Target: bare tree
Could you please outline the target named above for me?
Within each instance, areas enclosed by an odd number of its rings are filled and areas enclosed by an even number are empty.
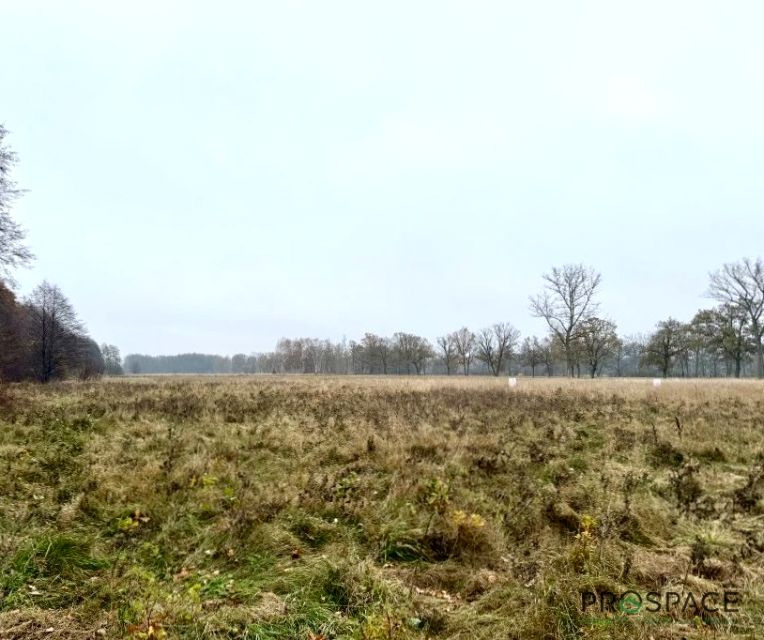
[[[727,263],[719,270],[710,275],[709,295],[723,304],[729,304],[740,309],[747,315],[749,323],[749,329],[754,341],[757,359],[757,377],[764,378],[764,263],[761,258],[754,260],[745,258],[737,263]]]
[[[117,346],[104,343],[100,347],[106,374],[112,376],[119,376],[124,375],[124,371],[122,367],[122,359],[119,350]]]
[[[733,373],[736,378],[740,378],[743,364],[748,359],[755,349],[755,345],[751,335],[748,317],[741,308],[726,303],[716,309],[713,317],[716,324],[714,334],[711,339],[711,344],[717,347],[724,360],[733,366],[728,367],[729,373]]]
[[[491,328],[484,328],[476,334],[476,355],[477,359],[485,363],[492,374],[494,373],[496,354],[496,346],[494,342],[494,337]]]
[[[498,376],[503,369],[505,362],[510,358],[519,338],[519,331],[508,323],[498,323],[480,331],[476,338],[477,346],[477,358],[486,363],[493,376]]]
[[[390,338],[386,337],[383,337],[378,346],[378,354],[379,360],[382,366],[382,373],[387,374],[392,355],[392,344]]]
[[[424,373],[427,360],[435,354],[431,344],[423,337],[407,333],[399,332],[394,334],[393,339],[393,345],[400,363],[406,367],[406,372],[410,374],[412,365],[416,374]]]
[[[576,332],[581,322],[595,313],[598,304],[593,300],[601,281],[601,274],[581,264],[567,264],[560,268],[554,267],[550,273],[542,275],[545,282],[544,291],[534,298],[530,298],[530,308],[534,316],[542,318],[546,321],[551,331],[562,347],[565,355],[568,375],[573,376],[575,369]]]
[[[576,335],[580,343],[581,351],[589,368],[591,378],[595,377],[601,368],[604,361],[615,354],[619,346],[620,341],[617,335],[615,322],[593,316],[581,322]]]
[[[462,366],[464,375],[469,375],[470,367],[475,355],[476,343],[476,335],[466,327],[463,327],[451,334],[451,336],[455,346],[459,361]]]
[[[547,377],[552,377],[554,373],[554,365],[557,358],[557,348],[555,339],[549,336],[545,337],[541,343],[541,354]]]
[[[667,377],[672,368],[676,357],[680,355],[685,347],[684,340],[686,329],[685,325],[672,317],[667,320],[659,322],[656,330],[645,346],[642,356],[644,364],[650,364],[658,367],[663,377]]]
[[[303,372],[305,364],[305,357],[303,353],[303,341],[300,339],[281,338],[277,343],[274,355],[274,372],[282,370],[288,373]]]
[[[331,344],[328,340],[324,340],[311,338],[306,338],[301,341],[303,345],[303,373],[312,373],[317,374],[324,373],[326,362],[331,351]]]
[[[85,336],[84,328],[71,304],[58,287],[45,281],[35,289],[27,300],[28,320],[33,357],[33,365],[37,378],[42,382],[47,382],[56,377],[64,375],[75,366],[82,356],[78,351]]]
[[[351,364],[351,347],[348,343],[347,338],[343,335],[342,341],[335,346],[336,359],[337,363],[337,373],[347,374],[352,373]]]
[[[543,348],[537,337],[526,337],[522,344],[519,355],[520,359],[520,363],[524,366],[530,367],[532,376],[535,377],[536,368],[544,362]]]
[[[26,264],[34,257],[23,243],[25,233],[18,224],[11,218],[10,211],[12,203],[20,196],[21,192],[11,177],[11,172],[17,160],[17,155],[4,143],[8,132],[0,123],[0,276],[10,280],[10,270],[15,267]]]
[[[437,343],[442,355],[443,360],[446,367],[447,375],[451,375],[453,370],[457,363],[457,352],[453,333],[437,338]]]
[[[692,358],[694,367],[693,374],[695,378],[706,374],[706,366],[710,360],[713,368],[718,358],[717,347],[714,339],[717,333],[716,310],[712,309],[704,309],[697,312],[687,325],[688,340],[688,349]]]
[[[371,333],[366,333],[361,342],[363,349],[363,354],[368,365],[370,373],[380,372],[384,374],[388,374],[388,367],[390,363],[392,349],[390,339]]]

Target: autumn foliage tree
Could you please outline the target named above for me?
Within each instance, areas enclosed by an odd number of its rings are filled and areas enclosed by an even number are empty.
[[[23,376],[24,368],[23,319],[23,314],[17,303],[12,291],[0,281],[0,379],[18,379]]]

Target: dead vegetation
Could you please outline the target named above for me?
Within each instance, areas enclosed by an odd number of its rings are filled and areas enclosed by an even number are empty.
[[[0,420],[0,638],[360,638],[753,638],[761,635],[763,624],[764,478],[764,386],[755,382],[669,382],[654,390],[647,381],[522,381],[512,390],[501,380],[441,378],[406,379],[297,377],[159,378],[3,388]],[[691,610],[662,616],[583,613],[581,591],[717,591],[737,589],[744,596],[739,612],[709,616]]]

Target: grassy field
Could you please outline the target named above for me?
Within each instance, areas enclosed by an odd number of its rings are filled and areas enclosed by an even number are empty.
[[[522,380],[511,390],[503,378],[158,377],[57,385],[0,387],[0,638],[142,638],[382,639],[764,638],[764,383],[672,380],[655,389],[649,380]],[[736,609],[713,611],[677,606],[653,612],[621,600],[610,613],[599,601],[583,610],[582,592],[622,592],[676,594],[739,593]]]

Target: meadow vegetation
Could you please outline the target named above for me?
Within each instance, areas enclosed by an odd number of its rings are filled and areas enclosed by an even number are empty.
[[[501,378],[245,377],[163,377],[0,386],[0,638],[116,638],[389,639],[758,638],[764,633],[764,384],[756,381],[668,381],[656,389],[646,380],[522,380],[512,389]],[[582,611],[581,591],[628,591],[739,591],[742,597],[738,613],[671,610],[668,614]]]

